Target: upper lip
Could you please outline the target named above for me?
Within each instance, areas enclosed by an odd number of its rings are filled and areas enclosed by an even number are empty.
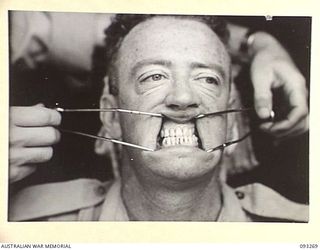
[[[197,116],[201,113],[193,111],[172,111],[174,112],[169,111],[167,112],[162,112],[162,114],[164,117],[177,123],[185,123],[193,120]]]
[[[174,122],[178,124],[183,124],[190,123],[190,122],[194,123],[195,133],[199,140],[199,148],[202,149],[202,142],[200,137],[198,133],[198,129],[196,123],[196,118],[199,114],[203,114],[198,111],[192,110],[194,111],[171,111],[161,112],[162,116],[163,114],[162,122],[158,136],[157,137],[159,141],[161,137],[160,134],[161,130],[163,127],[163,122],[164,124],[165,120],[169,120]]]

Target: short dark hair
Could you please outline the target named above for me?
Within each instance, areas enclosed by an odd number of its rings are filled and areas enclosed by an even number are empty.
[[[102,78],[108,73],[110,77],[112,67],[118,51],[121,45],[123,40],[128,33],[137,25],[149,19],[156,17],[165,17],[165,16],[178,18],[181,19],[192,19],[208,25],[211,30],[217,34],[217,35],[224,44],[227,44],[229,39],[229,33],[226,26],[226,22],[223,18],[218,16],[202,15],[170,15],[148,14],[118,14],[113,17],[110,25],[105,31],[106,38],[105,39],[104,48],[105,56],[101,57],[105,62],[99,62],[100,74],[103,74]],[[116,95],[118,91],[113,79],[110,79],[110,92],[115,95]]]

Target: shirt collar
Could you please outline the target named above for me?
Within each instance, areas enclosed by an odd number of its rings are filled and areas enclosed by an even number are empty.
[[[101,214],[99,218],[100,221],[129,221],[129,218],[121,196],[121,184],[120,180],[116,180],[111,186],[105,198],[105,200],[102,206]],[[235,194],[233,189],[226,184],[222,183],[222,188],[223,206],[217,220],[219,222],[241,222],[248,221],[248,218],[243,210],[239,201]]]
[[[111,186],[106,196],[104,201],[99,219],[101,221],[129,221],[129,217],[128,217],[126,209],[122,200],[121,193],[121,184],[120,180],[116,180]]]

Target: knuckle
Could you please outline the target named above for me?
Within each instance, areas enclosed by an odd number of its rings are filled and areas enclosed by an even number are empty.
[[[296,82],[303,86],[306,86],[306,81],[303,75],[299,73],[297,74],[296,75]]]
[[[21,110],[21,107],[13,106],[12,105],[9,109],[10,116],[11,115],[15,115],[20,112],[18,111]]]
[[[22,108],[18,107],[10,107],[9,110],[9,122],[11,126],[15,125],[17,118],[18,116],[19,118],[19,110]]]
[[[296,73],[291,76],[291,84],[296,88],[300,90],[298,91],[303,91],[303,93],[307,93],[307,87],[306,80],[303,75],[299,74],[301,73]]]
[[[61,116],[58,111],[48,109],[48,108],[43,107],[39,107],[39,113],[40,111],[39,117],[41,117],[43,123],[49,125],[59,125],[61,121]]]
[[[21,129],[18,128],[14,126],[15,127],[10,128],[9,135],[9,143],[10,147],[15,147],[23,145],[25,141],[24,140],[23,138]]]
[[[19,150],[10,148],[9,153],[9,159],[10,169],[13,168],[13,169],[18,165],[21,163],[21,152],[20,154]]]

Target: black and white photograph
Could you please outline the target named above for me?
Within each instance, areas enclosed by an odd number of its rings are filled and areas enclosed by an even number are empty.
[[[183,14],[89,13],[10,10],[8,14],[9,24],[9,74],[8,217],[8,222],[69,221],[144,221],[245,222],[309,223],[309,108],[311,37],[312,16],[216,15]]]

